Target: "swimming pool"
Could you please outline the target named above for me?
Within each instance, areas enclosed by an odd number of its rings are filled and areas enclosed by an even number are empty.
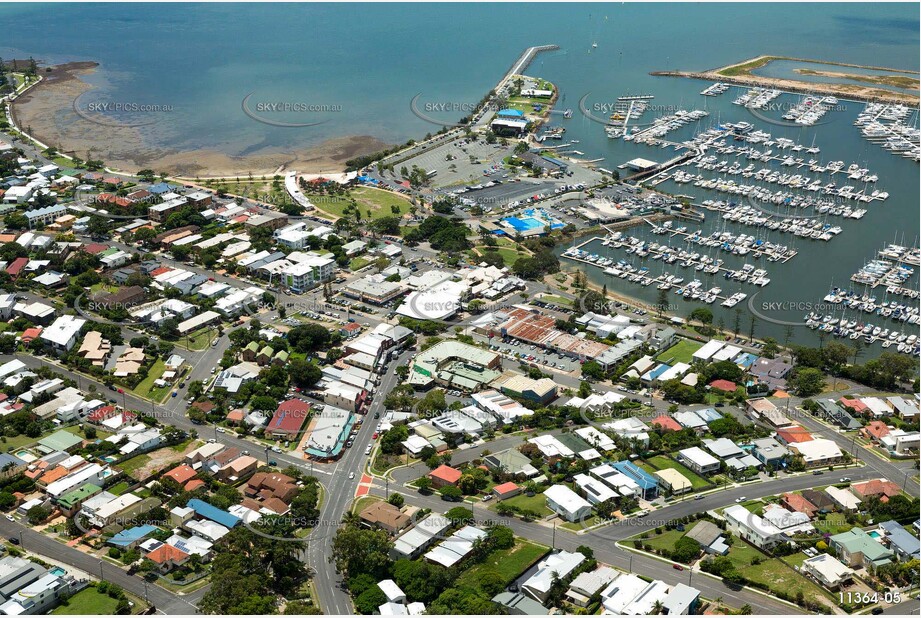
[[[542,228],[547,224],[533,217],[522,218],[514,217],[508,217],[502,220],[516,230],[516,231],[521,232],[529,231],[536,228]]]
[[[48,572],[51,574],[56,576],[61,577],[67,574],[66,570],[60,567],[54,567]]]

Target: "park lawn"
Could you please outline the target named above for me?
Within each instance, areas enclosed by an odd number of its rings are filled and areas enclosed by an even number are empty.
[[[564,298],[559,296],[551,295],[544,295],[539,299],[547,303],[552,303],[559,306],[568,308],[573,306],[573,302],[569,299]]]
[[[90,586],[82,590],[73,596],[64,604],[59,605],[50,613],[53,615],[114,615],[118,601],[107,595],[99,592],[95,587]]]
[[[473,589],[478,590],[482,574],[486,572],[497,572],[506,585],[510,584],[513,580],[539,560],[547,551],[546,547],[521,539],[516,539],[516,544],[512,548],[497,550],[493,552],[482,562],[465,571],[456,581],[456,587]]]
[[[690,364],[693,358],[692,355],[701,348],[703,344],[690,340],[683,339],[657,356],[656,360],[672,365],[678,362]]]
[[[131,458],[117,465],[125,474],[130,475],[150,462],[150,457],[144,453]]]
[[[504,247],[477,247],[481,255],[488,250],[494,250],[502,257],[505,265],[508,266],[512,266],[520,258],[527,255],[527,253],[520,253],[515,249]]]
[[[385,190],[368,187],[359,187],[351,190],[351,196],[357,203],[363,219],[368,218],[368,210],[372,220],[390,216],[396,216],[401,217],[409,212],[411,205],[408,199],[398,194]],[[309,198],[318,209],[337,218],[345,217],[345,210],[351,200],[347,197],[331,196],[315,196]],[[391,206],[396,206],[399,210],[398,216],[392,210]]]
[[[149,398],[158,400],[162,399],[162,390],[164,389],[154,389],[154,382],[162,376],[165,370],[165,363],[163,359],[158,358],[150,369],[147,376],[136,386],[133,392],[140,397]],[[152,391],[161,391],[159,399],[155,396],[151,395]]]
[[[712,486],[710,482],[678,462],[663,456],[654,456],[645,461],[656,470],[661,470],[667,468],[673,468],[690,481],[693,490],[699,490]]]
[[[532,510],[538,513],[542,517],[552,514],[552,512],[546,505],[546,498],[540,493],[528,497],[524,492],[513,497],[502,501],[501,503],[511,506],[517,507],[521,510]],[[495,510],[495,506],[491,508]]]
[[[685,532],[674,529],[665,531],[661,534],[651,536],[647,539],[643,539],[639,537],[634,537],[634,539],[638,539],[644,544],[649,544],[653,549],[673,551],[675,548],[675,543],[684,536]]]

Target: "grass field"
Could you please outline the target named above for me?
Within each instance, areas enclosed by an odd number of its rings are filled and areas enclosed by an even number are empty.
[[[402,216],[408,213],[411,205],[409,200],[398,194],[383,190],[369,187],[361,187],[351,190],[351,197],[357,202],[362,218],[367,220],[369,210],[371,219],[377,219],[389,216]],[[308,196],[309,200],[321,211],[333,217],[338,218],[345,216],[345,210],[351,200],[347,197],[329,196]],[[400,210],[398,215],[393,212],[392,206],[396,206]]]
[[[677,530],[668,530],[659,535],[653,534],[649,539],[641,539],[638,537],[634,537],[634,539],[639,539],[642,543],[647,544],[656,549],[673,551],[676,542],[683,537],[685,533]]]
[[[693,353],[702,347],[701,343],[689,340],[682,339],[673,346],[659,354],[656,359],[660,362],[666,363],[672,365],[678,362],[691,363]]]
[[[681,464],[664,456],[656,456],[645,461],[649,467],[648,472],[652,472],[668,468],[673,468],[680,473],[691,482],[692,489],[697,490],[709,487],[713,484]]]
[[[165,370],[165,362],[158,358],[150,369],[147,376],[136,386],[133,392],[140,397],[149,398],[158,401],[162,400],[164,394],[163,390],[167,391],[170,389],[154,388],[154,382],[161,377]]]
[[[150,461],[150,457],[144,453],[131,458],[117,465],[117,467],[124,471],[126,474],[130,475],[145,465]]]
[[[207,349],[212,341],[217,337],[217,330],[209,326],[189,334],[188,337],[180,337],[175,343],[177,347],[182,347],[194,351],[199,351]]]
[[[496,572],[507,586],[519,575],[540,559],[547,552],[547,548],[521,539],[516,539],[516,545],[510,549],[498,550],[489,555],[483,562],[472,567],[462,574],[456,581],[456,586],[478,590],[480,581],[485,572]]]
[[[106,490],[116,496],[119,496],[125,493],[128,489],[130,485],[127,481],[122,481],[111,487]]]
[[[541,517],[549,515],[553,512],[546,506],[546,499],[543,495],[539,493],[532,496],[527,496],[524,492],[518,495],[502,501],[505,504],[516,507],[522,510],[532,510],[540,514]],[[492,507],[494,511],[496,507]]]
[[[481,246],[476,246],[476,253],[470,251],[470,259],[476,262],[478,257],[489,251],[495,251],[501,256],[504,262],[505,266],[512,266],[520,257],[528,255],[527,253],[520,253],[516,250],[512,248],[499,246],[495,247]]]
[[[830,607],[834,606],[830,597],[819,586],[798,573],[790,566],[778,558],[769,558],[753,547],[740,539],[736,539],[729,552],[728,557],[735,563],[737,570],[750,580],[767,586],[773,592],[783,591],[794,598],[798,592],[802,592],[805,598],[824,603]],[[752,560],[756,558],[761,560],[760,564],[753,565]]]
[[[50,613],[53,615],[114,615],[117,604],[117,600],[110,597],[97,591],[96,587],[87,587],[70,598],[66,604],[59,605]]]

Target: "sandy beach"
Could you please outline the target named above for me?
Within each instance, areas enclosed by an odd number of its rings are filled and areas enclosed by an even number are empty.
[[[110,122],[103,124],[90,121],[76,110],[75,100],[93,87],[83,79],[98,69],[96,62],[75,62],[41,69],[43,80],[14,102],[11,111],[16,124],[41,142],[56,147],[59,151],[83,158],[101,159],[111,168],[128,172],[149,168],[171,175],[202,178],[248,174],[268,174],[293,169],[306,173],[330,173],[343,171],[345,161],[358,155],[376,152],[388,146],[373,136],[364,135],[347,136],[330,139],[309,148],[295,151],[265,150],[242,156],[236,156],[214,150],[172,150],[153,147],[145,142],[139,127]]]

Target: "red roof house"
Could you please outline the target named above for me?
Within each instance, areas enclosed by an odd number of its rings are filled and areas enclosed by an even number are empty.
[[[899,486],[892,481],[875,479],[863,483],[853,484],[849,489],[861,499],[866,499],[872,497],[877,497],[883,502],[887,502],[889,498],[899,494],[900,490]]]
[[[444,486],[449,485],[455,486],[461,477],[462,475],[461,471],[443,464],[441,466],[431,471],[428,475],[432,482],[433,487],[437,489]]]
[[[190,555],[168,544],[164,544],[149,553],[145,556],[157,565],[162,572],[167,572],[171,570],[176,566],[180,566],[189,560]]]
[[[667,415],[664,414],[657,417],[651,421],[651,425],[659,427],[666,431],[679,431],[683,428],[676,420]]]
[[[169,471],[164,476],[172,479],[181,485],[192,479],[192,478],[196,476],[196,471],[191,466],[183,463]]]
[[[856,413],[861,414],[868,412],[868,407],[860,400],[855,398],[851,399],[844,397],[839,398],[839,403],[843,406],[852,408]]]
[[[782,503],[787,509],[791,511],[803,513],[812,518],[818,510],[817,507],[810,502],[800,494],[790,493],[783,494]]]
[[[192,479],[183,486],[186,491],[194,491],[199,488],[205,486],[205,482],[200,479]]]
[[[499,501],[501,500],[512,497],[520,493],[521,487],[515,483],[511,481],[494,486],[492,491]]]
[[[714,389],[729,393],[732,393],[736,391],[737,387],[735,383],[728,380],[718,379],[711,382],[709,386]]]
[[[21,337],[22,343],[27,344],[39,337],[44,327],[39,326],[26,329],[23,333]]]
[[[802,427],[798,426],[791,426],[782,429],[778,429],[776,433],[779,441],[785,444],[799,443],[813,441],[814,438],[809,431]]]
[[[887,425],[883,421],[874,420],[861,429],[861,434],[876,441],[880,440],[885,436],[889,435],[890,431]]]
[[[16,258],[7,268],[6,271],[12,278],[18,277],[21,272],[29,262],[29,259],[25,257]]]

